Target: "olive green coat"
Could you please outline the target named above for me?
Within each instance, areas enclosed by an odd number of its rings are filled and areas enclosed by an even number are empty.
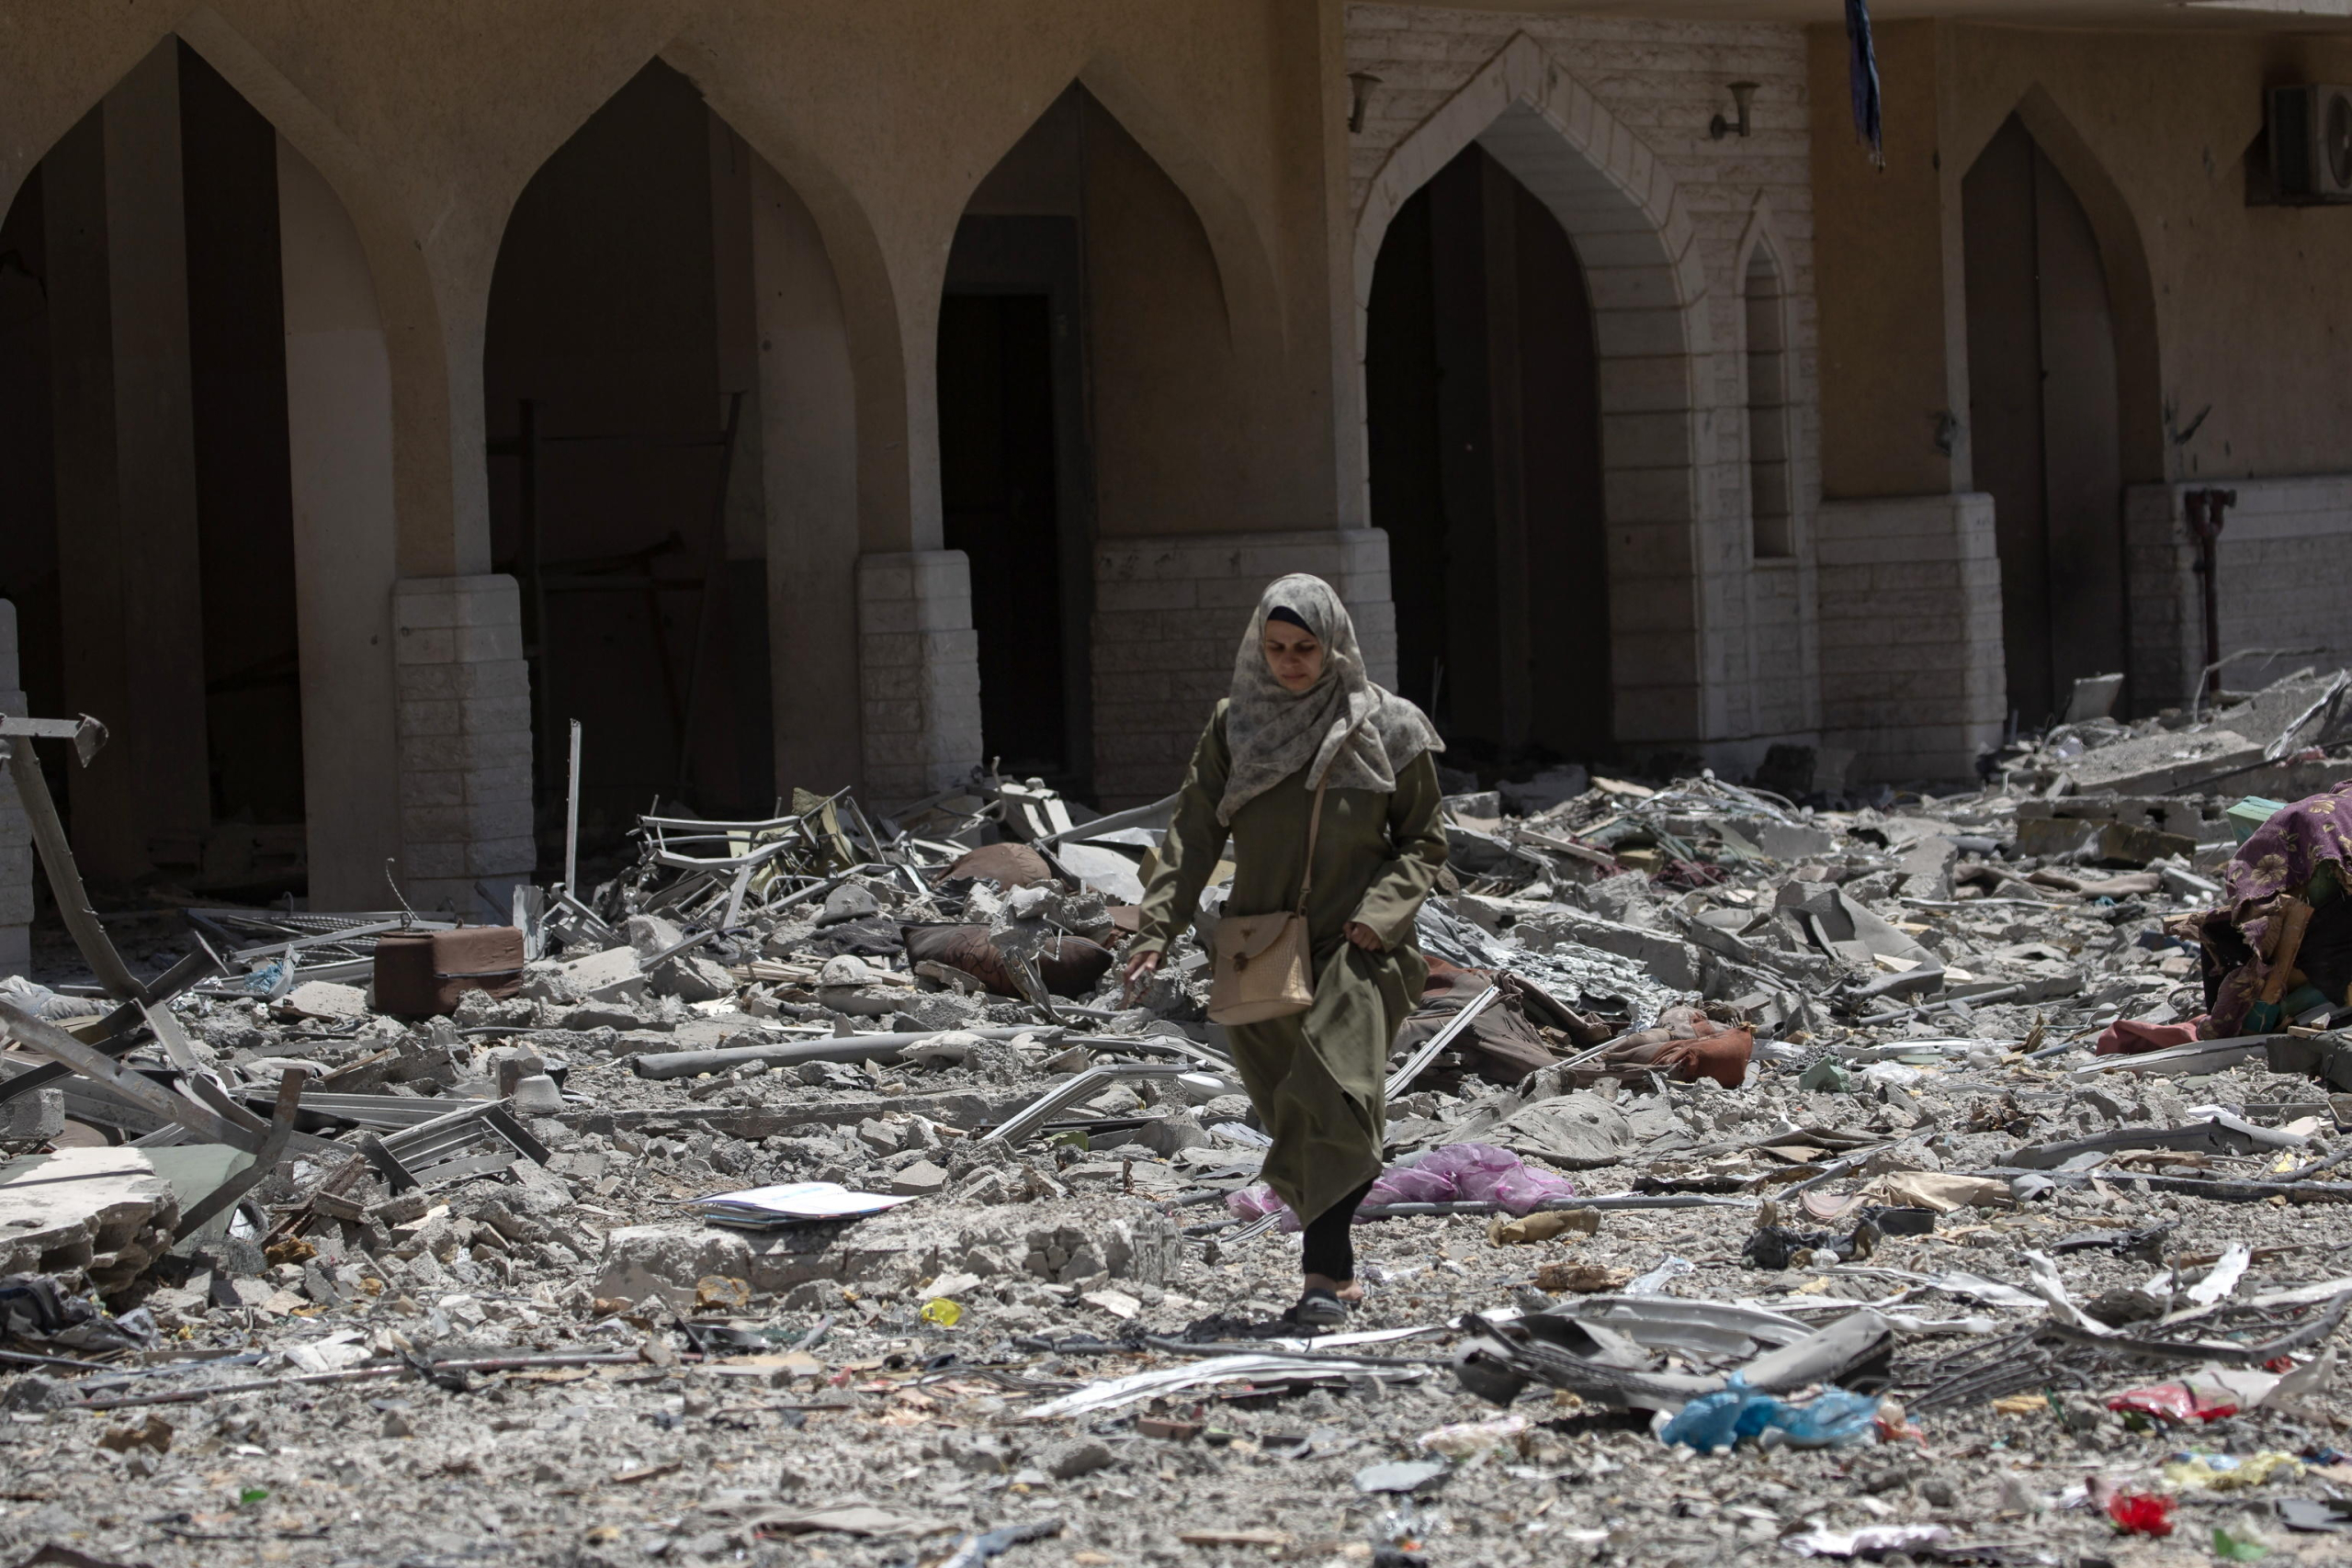
[[[1327,791],[1307,910],[1316,976],[1314,1006],[1303,1014],[1228,1029],[1237,1066],[1272,1144],[1264,1164],[1265,1179],[1305,1222],[1379,1173],[1385,1132],[1384,1082],[1393,1038],[1419,997],[1428,971],[1413,942],[1414,918],[1446,858],[1439,783],[1432,760],[1425,751],[1398,771],[1394,793],[1337,788]],[[1228,829],[1216,816],[1231,761],[1226,726],[1227,705],[1221,701],[1195,751],[1143,905],[1136,953],[1160,952],[1188,919],[1230,838],[1235,871],[1226,911],[1240,916],[1295,908],[1304,869],[1312,795],[1302,770],[1240,807]],[[1374,953],[1347,942],[1343,931],[1352,921],[1370,927],[1387,948]]]

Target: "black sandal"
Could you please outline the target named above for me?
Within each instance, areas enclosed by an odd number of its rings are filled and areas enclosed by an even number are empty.
[[[1349,1304],[1329,1288],[1311,1287],[1305,1290],[1298,1303],[1283,1314],[1283,1320],[1302,1326],[1319,1328],[1336,1327],[1348,1321]]]

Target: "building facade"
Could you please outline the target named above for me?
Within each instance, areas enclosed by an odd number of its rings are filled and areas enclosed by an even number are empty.
[[[0,3],[0,703],[106,718],[118,738],[87,770],[51,761],[89,879],[232,895],[302,885],[314,908],[381,907],[388,868],[418,905],[492,910],[542,865],[573,718],[582,722],[590,832],[611,837],[656,798],[715,815],[764,815],[796,786],[910,801],[992,760],[1114,807],[1168,790],[1229,671],[1243,608],[1282,570],[1325,574],[1354,607],[1375,674],[1432,709],[1464,763],[1700,761],[1742,774],[1781,742],[1847,758],[1852,781],[1963,779],[2008,727],[2045,722],[2080,675],[2122,670],[2135,712],[2184,702],[2208,660],[2191,508],[2234,491],[2215,561],[2222,648],[2343,661],[2352,632],[2326,570],[2352,521],[2352,312],[2332,284],[2352,259],[2352,210],[2280,199],[2264,128],[2267,88],[2352,79],[2344,24],[2278,6],[1883,5],[1883,164],[1854,140],[1839,6],[1804,0],[1624,8],[1090,0],[765,7],[691,0],[346,9],[330,28],[284,0],[68,11]],[[0,968],[19,964],[30,874],[11,800],[0,800]]]

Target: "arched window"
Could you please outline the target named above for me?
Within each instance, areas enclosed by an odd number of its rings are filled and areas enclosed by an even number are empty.
[[[1792,557],[1795,551],[1788,407],[1788,378],[1782,288],[1779,267],[1770,250],[1759,243],[1751,254],[1743,282],[1745,338],[1747,379],[1747,434],[1753,556],[1758,559]]]

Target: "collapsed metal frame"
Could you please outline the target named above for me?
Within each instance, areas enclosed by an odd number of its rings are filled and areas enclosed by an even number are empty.
[[[244,1107],[199,1059],[169,1006],[172,998],[220,969],[220,956],[199,941],[198,951],[151,982],[134,976],[92,908],[32,742],[40,739],[69,739],[82,765],[86,766],[108,738],[105,725],[95,719],[43,720],[0,715],[0,763],[16,782],[37,852],[64,923],[101,987],[119,1004],[83,1038],[11,1001],[0,1000],[0,1022],[14,1040],[48,1059],[51,1072],[38,1066],[0,1084],[0,1101],[71,1074],[205,1141],[224,1144],[250,1156],[247,1164],[180,1216],[175,1237],[181,1240],[235,1202],[274,1168],[296,1135],[293,1124],[308,1078],[307,1069],[289,1069],[280,1079],[273,1114],[267,1122]],[[172,1065],[175,1080],[168,1088],[124,1062],[143,1032],[153,1035]]]
[[[638,876],[657,866],[687,874],[644,906],[642,912],[710,920],[720,931],[739,925],[760,873],[794,853],[838,867],[828,875],[774,869],[758,891],[758,908],[771,913],[830,891],[854,874],[901,875],[917,895],[929,895],[919,874],[899,851],[900,834],[885,840],[845,786],[802,811],[764,819],[730,821],[641,815],[635,836],[641,840]],[[857,839],[862,839],[872,858],[860,855]]]

